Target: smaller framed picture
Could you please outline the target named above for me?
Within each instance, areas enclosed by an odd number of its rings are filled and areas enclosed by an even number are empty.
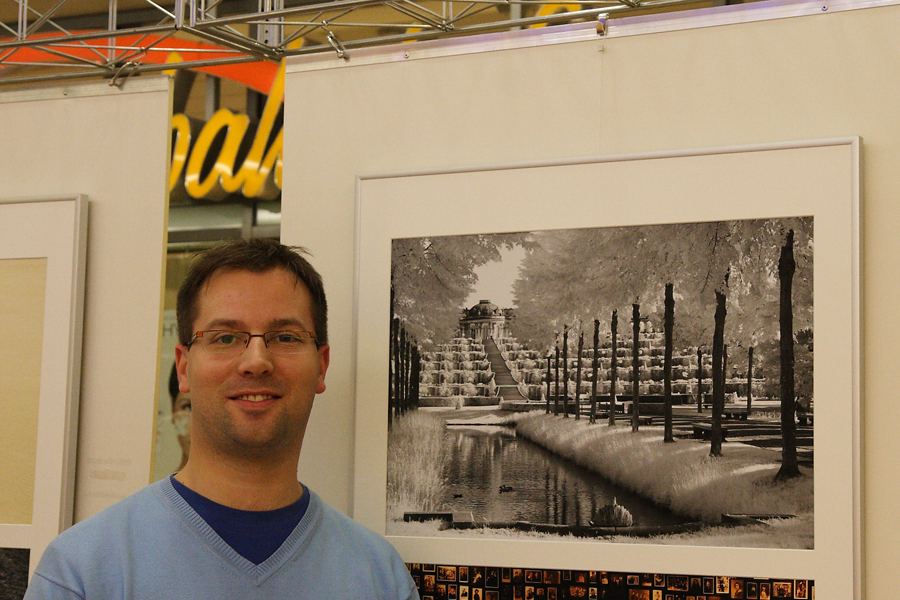
[[[748,581],[745,586],[745,597],[749,600],[758,600],[758,582]]]
[[[543,578],[543,574],[541,570],[525,570],[525,583],[538,583],[542,582]]]
[[[808,582],[805,580],[795,580],[794,585],[794,598],[798,600],[808,600]]]
[[[715,593],[720,594],[726,594],[730,593],[730,577],[718,576],[716,578]]]
[[[771,584],[768,582],[760,583],[759,590],[759,600],[771,600]]]
[[[793,598],[793,585],[791,581],[777,581],[772,583],[772,598]]]
[[[687,592],[689,589],[689,582],[687,576],[679,575],[667,575],[667,589],[674,591],[682,591]]]

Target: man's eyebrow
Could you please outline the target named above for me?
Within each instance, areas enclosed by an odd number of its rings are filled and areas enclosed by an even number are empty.
[[[312,332],[312,330],[303,320],[296,318],[281,318],[270,321],[267,327],[267,331],[272,331],[296,328]],[[206,327],[207,330],[216,329],[222,329],[242,331],[246,331],[247,327],[245,323],[234,319],[221,318],[212,320]]]
[[[303,330],[312,332],[312,329],[305,324],[301,319],[291,318],[282,318],[270,322],[270,326],[272,330],[276,330],[294,327],[298,327]]]
[[[240,322],[236,320],[230,319],[223,319],[215,319],[208,324],[206,328],[208,330],[216,329],[239,330],[242,326]]]

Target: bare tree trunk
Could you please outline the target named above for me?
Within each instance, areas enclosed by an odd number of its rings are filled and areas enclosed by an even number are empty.
[[[610,386],[609,407],[608,424],[615,427],[616,419],[615,413],[616,409],[617,381],[617,373],[618,369],[617,356],[617,327],[618,323],[617,314],[617,310],[613,310],[611,321],[611,338],[612,346],[611,363]]]
[[[582,370],[583,335],[583,331],[579,330],[576,376],[575,407],[575,419],[580,421],[580,396],[581,392]]]
[[[405,328],[401,326],[399,345],[400,350],[399,357],[400,361],[399,374],[399,388],[397,408],[400,415],[406,412],[408,392],[407,388],[408,376],[408,354],[409,350]]]
[[[727,391],[728,346],[727,344],[723,344],[722,365],[721,375],[722,381],[723,398],[722,407],[723,412],[724,410],[724,401]]]
[[[548,353],[547,362],[547,377],[546,382],[547,386],[546,399],[546,414],[549,414],[551,410],[551,393],[552,371],[552,355]]]
[[[776,476],[777,481],[801,476],[798,463],[796,441],[794,357],[792,298],[792,280],[796,266],[793,253],[794,231],[789,229],[779,262],[780,300],[780,352],[781,424],[783,443],[782,465]]]
[[[753,368],[753,361],[754,347],[751,346],[748,350],[748,363],[747,386],[747,417],[750,418],[752,407],[752,390]]]
[[[419,405],[419,383],[421,371],[421,356],[417,345],[413,347],[412,370],[412,388],[411,407],[414,409],[418,409]]]
[[[555,349],[555,378],[554,413],[557,417],[559,413],[559,393],[560,375],[559,371],[560,365],[560,349],[559,349],[558,340]]]
[[[596,422],[597,387],[599,377],[598,373],[599,363],[599,320],[595,319],[594,324],[593,349],[592,362],[592,387],[591,396],[590,423],[593,424]]]
[[[388,429],[392,424],[396,390],[395,383],[395,371],[396,349],[395,342],[396,326],[399,320],[393,316],[394,314],[393,308],[394,304],[394,288],[392,283],[390,291],[391,309],[390,333],[389,334],[389,378],[388,401]]]
[[[724,328],[727,311],[725,306],[726,296],[717,290],[716,297],[715,325],[712,354],[712,381],[713,387],[711,433],[711,446],[710,455],[716,457],[721,456],[723,439],[721,421],[724,404],[723,352],[724,348]]]
[[[398,397],[399,380],[398,341],[397,329],[399,328],[399,319],[395,318],[391,319],[390,334],[389,385],[388,426],[391,426]]]
[[[568,418],[568,364],[567,360],[568,354],[568,328],[564,329],[563,343],[563,347],[562,351],[563,355],[563,388],[564,397],[563,395],[564,418]]]
[[[702,348],[698,346],[697,351],[697,410],[698,414],[702,412],[703,401],[702,398],[702,382],[703,376],[702,353]]]
[[[640,311],[639,304],[633,304],[633,334],[632,357],[632,370],[633,374],[632,393],[632,431],[636,433],[639,429],[640,406],[639,383],[639,365],[640,367],[639,354],[640,320]]]
[[[674,321],[674,304],[673,283],[668,283],[665,287],[665,307],[664,326],[665,330],[664,371],[664,394],[665,410],[664,443],[671,443],[675,442],[673,434],[672,377],[673,335]]]

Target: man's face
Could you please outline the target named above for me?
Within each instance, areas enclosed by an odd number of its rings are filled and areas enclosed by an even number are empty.
[[[197,452],[200,448],[245,457],[259,453],[263,455],[279,449],[299,452],[315,394],[325,391],[325,375],[329,361],[328,345],[317,348],[311,340],[299,354],[277,355],[267,349],[262,338],[253,337],[245,351],[233,356],[213,353],[198,344],[188,348],[180,344],[176,347],[176,361],[180,389],[192,398],[192,451]],[[275,269],[264,273],[236,270],[215,272],[200,293],[193,331],[224,329],[260,334],[276,330],[302,330],[313,332],[311,298],[307,288],[284,269]]]

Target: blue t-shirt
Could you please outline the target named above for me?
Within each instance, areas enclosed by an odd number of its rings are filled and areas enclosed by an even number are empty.
[[[268,511],[246,511],[225,506],[208,499],[185,486],[172,475],[170,479],[174,488],[179,494],[229,546],[252,563],[259,565],[269,558],[284,542],[304,516],[309,504],[309,493],[304,485],[301,498],[288,506]]]

